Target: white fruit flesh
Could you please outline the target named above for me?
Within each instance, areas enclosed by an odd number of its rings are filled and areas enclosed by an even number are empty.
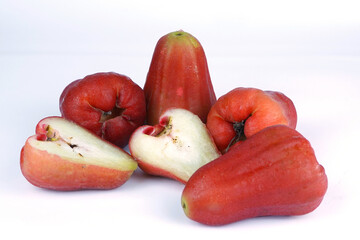
[[[168,171],[186,182],[197,169],[220,156],[214,143],[205,126],[199,118],[189,111],[182,109],[172,109],[165,112],[161,119],[170,119],[162,132],[153,136],[147,132],[150,126],[143,126],[136,130],[133,135],[129,144],[132,155],[137,159],[153,166]]]
[[[99,138],[85,129],[73,123],[62,118],[48,118],[43,120],[40,124],[42,124],[52,131],[55,135],[55,136],[44,141],[38,140],[36,136],[29,138],[29,144],[35,148],[40,150],[47,151],[48,153],[57,155],[64,159],[75,163],[88,164],[100,166],[125,171],[131,171],[137,169],[137,163],[125,152]]]

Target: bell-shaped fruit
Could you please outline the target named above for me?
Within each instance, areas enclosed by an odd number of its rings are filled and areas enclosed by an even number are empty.
[[[137,164],[130,155],[121,149],[102,139],[85,129],[74,123],[59,117],[49,117],[40,121],[36,128],[36,135],[29,137],[21,151],[20,167],[24,176],[29,182],[38,187],[56,190],[104,189],[110,189],[118,187],[125,183],[129,178],[137,167]]]
[[[60,97],[60,110],[63,117],[74,122],[91,131],[106,140],[120,147],[125,147],[128,143],[130,137],[133,131],[138,127],[144,124],[146,116],[146,109],[145,98],[143,90],[127,76],[111,72],[102,72],[90,75],[82,79],[72,82],[65,88]]]
[[[154,126],[143,126],[138,128],[133,134],[129,143],[129,148],[132,155],[138,162],[140,168],[149,174],[163,176],[175,179],[183,183],[187,182],[189,178],[197,169],[216,158],[220,156],[215,144],[204,123],[196,115],[185,109],[169,109],[160,117],[159,124]]]
[[[151,125],[156,124],[160,116],[169,108],[183,108],[188,110],[199,116],[201,120],[205,123],[209,110],[216,100],[216,98],[211,81],[206,58],[204,51],[199,41],[189,33],[181,31],[172,32],[160,38],[156,46],[151,63],[145,84],[144,89],[147,105],[147,123]]]
[[[273,91],[264,91],[254,88],[245,88],[239,87],[220,97],[212,107],[207,118],[207,126],[219,150],[224,153],[234,144],[242,141],[258,132],[266,127],[279,124],[283,124],[295,129],[297,121],[297,115],[295,107],[291,99],[286,96],[282,93]]]
[[[317,208],[321,202],[327,189],[327,177],[323,168],[317,161],[313,150],[309,142],[295,130],[283,125],[276,125],[264,129],[231,149],[225,154],[196,171],[188,181],[183,191],[182,198],[182,207],[189,218],[201,223],[211,225],[222,225],[245,219],[259,216],[278,215],[300,215],[308,213]]]

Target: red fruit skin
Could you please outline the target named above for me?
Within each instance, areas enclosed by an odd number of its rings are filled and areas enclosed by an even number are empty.
[[[27,141],[21,151],[20,161],[20,165],[23,176],[33,185],[39,187],[54,190],[65,191],[69,191],[87,189],[111,189],[119,187],[125,183],[129,179],[133,172],[134,171],[122,171],[89,164],[82,164],[70,162],[56,155],[32,147]]]
[[[297,121],[297,115],[295,107],[291,99],[279,92],[269,91],[264,91],[254,88],[245,88],[239,87],[220,97],[212,107],[207,118],[207,126],[219,150],[223,153],[225,153],[231,141],[235,138],[236,134],[233,125],[238,122],[245,121],[243,132],[246,138],[248,138],[266,127],[279,124],[283,124],[295,129]]]
[[[213,88],[204,51],[199,41],[190,34],[183,31],[176,31],[168,34],[160,38],[155,48],[144,88],[147,105],[147,123],[150,125],[155,125],[162,114],[169,108],[183,108],[188,110],[199,116],[205,124],[207,115],[211,107],[216,102],[216,97]]]
[[[209,225],[222,225],[253,217],[275,215],[300,215],[309,213],[318,207],[326,192],[328,183],[324,168],[317,162],[314,152],[309,142],[295,130],[283,125],[276,125],[264,129],[233,148],[224,155],[202,167],[191,176],[182,193],[182,205],[187,216],[194,221]]]
[[[125,147],[128,143],[130,137],[133,131],[145,122],[146,114],[146,109],[145,96],[143,90],[128,77],[123,75],[112,72],[106,73],[98,73],[87,76],[81,80],[77,80],[68,85],[61,94],[59,103],[60,107],[60,111],[63,117],[78,124],[83,127],[93,132],[104,139],[120,147]]]
[[[183,184],[186,184],[186,181],[178,177],[170,172],[160,168],[154,166],[138,159],[134,159],[138,162],[139,166],[143,171],[144,172],[150,175],[156,176],[160,176],[172,179],[177,181]]]

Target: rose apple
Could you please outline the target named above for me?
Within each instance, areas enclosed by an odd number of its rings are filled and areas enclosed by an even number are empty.
[[[112,144],[103,140],[87,130],[74,123],[59,117],[50,117],[44,119],[39,122],[36,128],[36,135],[29,137],[21,151],[21,158],[20,162],[21,170],[25,178],[31,183],[36,186],[49,189],[60,190],[103,189],[109,189],[119,187],[127,181],[137,167],[137,163],[132,158],[129,154]]]
[[[160,38],[156,46],[151,63],[145,84],[144,89],[147,105],[147,123],[150,125],[155,125],[162,114],[169,108],[183,108],[188,110],[199,116],[205,124],[207,115],[216,98],[211,81],[206,58],[204,51],[199,41],[189,33],[181,31],[172,32]]]
[[[212,106],[207,119],[207,126],[218,148],[222,153],[226,152],[229,148],[237,142],[241,141],[253,135],[264,128],[272,125],[283,124],[295,129],[297,121],[297,115],[295,107],[291,99],[279,92],[271,91],[263,91],[259,89],[251,88],[243,88],[239,87],[229,92],[218,99],[216,103]]]
[[[82,79],[74,81],[65,88],[60,97],[60,110],[63,117],[80,125],[93,132],[104,139],[120,147],[125,147],[128,143],[129,138],[132,132],[138,127],[144,123],[146,116],[146,109],[145,98],[143,90],[129,78],[126,76],[111,72],[107,73],[98,73],[89,75]]]
[[[183,183],[185,183],[189,178],[198,168],[207,163],[220,156],[215,144],[205,125],[198,116],[185,109],[168,109],[160,118],[158,125],[152,126],[143,126],[138,128],[133,134],[129,143],[129,148],[132,155],[138,162],[140,168],[149,174],[163,176],[175,179]]]
[[[182,196],[182,206],[187,216],[191,219],[204,224],[213,225],[222,225],[248,218],[271,215],[301,215],[311,212],[319,206],[327,190],[327,177],[323,168],[317,161],[313,150],[309,142],[295,130],[283,125],[267,127],[235,147],[217,159],[202,167],[191,176],[184,189]]]

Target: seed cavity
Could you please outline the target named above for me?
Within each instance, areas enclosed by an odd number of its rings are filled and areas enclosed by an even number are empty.
[[[50,141],[55,143],[56,144],[60,147],[65,143],[66,144],[76,153],[81,157],[83,157],[83,155],[81,153],[77,152],[79,150],[79,146],[63,139],[58,132],[49,125],[45,128],[46,132],[46,141]],[[72,136],[67,139],[72,140],[73,140],[73,138]],[[76,149],[77,151],[74,150]]]
[[[45,130],[46,130],[46,141],[57,141],[59,139],[59,135],[58,132],[49,125],[48,124]]]
[[[163,130],[159,132],[156,136],[157,137],[164,135],[166,135],[170,133],[172,128],[172,120],[170,116],[167,120],[167,123],[166,124],[162,122],[161,123],[162,125],[166,125],[163,128]]]

